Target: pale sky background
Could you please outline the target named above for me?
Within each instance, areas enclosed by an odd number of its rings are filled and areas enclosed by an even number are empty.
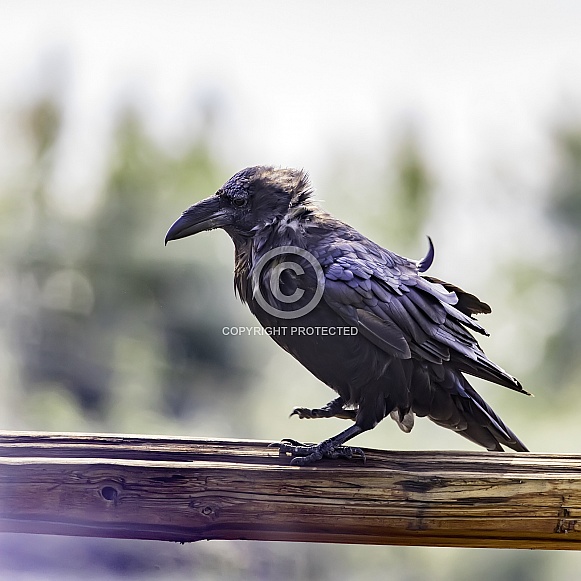
[[[304,166],[315,176],[322,171],[327,155],[346,143],[372,159],[375,149],[409,122],[418,126],[431,163],[438,167],[450,190],[470,191],[494,163],[518,168],[520,179],[533,186],[540,183],[548,162],[546,135],[556,113],[577,108],[581,92],[581,3],[573,1],[437,1],[377,2],[163,1],[0,1],[0,110],[5,112],[51,85],[59,89],[66,104],[66,133],[61,145],[63,155],[58,189],[64,200],[75,194],[74,212],[80,212],[90,198],[115,111],[123,104],[136,99],[153,133],[174,145],[194,130],[199,100],[219,98],[223,106],[219,148],[234,169],[257,163]]]

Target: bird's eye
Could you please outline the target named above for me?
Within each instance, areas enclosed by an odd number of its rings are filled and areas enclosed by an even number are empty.
[[[234,205],[237,207],[241,207],[245,206],[247,202],[246,198],[233,198],[232,201],[233,205]]]

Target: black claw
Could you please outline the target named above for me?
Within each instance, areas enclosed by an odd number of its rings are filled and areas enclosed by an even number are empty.
[[[315,413],[319,410],[317,410],[306,408],[299,407],[295,407],[289,416],[290,417],[297,415],[301,419],[311,419],[321,417]]]
[[[315,409],[295,407],[290,415],[290,416],[297,415],[301,419],[316,419],[332,417],[334,415],[327,410],[323,409]]]
[[[290,465],[293,466],[306,466],[314,463],[323,458],[322,457],[311,453],[311,455],[303,457],[295,457],[291,460]]]
[[[344,449],[349,451],[349,455],[344,457],[351,459],[355,457],[356,456],[360,456],[364,464],[365,462],[366,464],[366,456],[364,452],[361,448],[346,446],[348,447],[344,447]]]
[[[305,447],[305,444],[295,440],[289,438],[285,438],[278,442],[269,443],[268,447],[275,448],[273,447],[279,448],[280,452],[283,453],[287,452],[286,448],[291,447]]]

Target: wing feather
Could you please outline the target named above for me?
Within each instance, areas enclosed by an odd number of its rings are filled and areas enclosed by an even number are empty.
[[[326,285],[323,296],[326,302],[350,324],[356,326],[364,337],[393,357],[404,359],[412,357],[436,364],[451,362],[461,371],[525,393],[519,382],[487,358],[470,331],[486,334],[484,328],[478,324],[472,316],[475,312],[487,312],[489,306],[460,288],[431,277],[421,276],[416,264],[390,253],[383,254],[379,251],[365,254],[365,248],[362,244],[344,242],[333,247],[334,253],[331,262],[327,254],[325,262]],[[340,245],[342,254],[336,253]]]

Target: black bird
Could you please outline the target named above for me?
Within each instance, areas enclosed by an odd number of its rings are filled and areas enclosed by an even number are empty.
[[[294,456],[292,463],[302,465],[327,457],[350,457],[361,450],[342,445],[353,437],[375,426],[389,414],[406,433],[412,429],[415,416],[425,417],[490,450],[503,451],[502,445],[526,453],[527,448],[465,379],[466,373],[529,395],[517,380],[487,358],[470,331],[488,335],[473,315],[492,312],[487,304],[456,286],[423,274],[430,266],[435,255],[431,239],[428,255],[420,262],[407,259],[379,246],[350,226],[320,209],[311,200],[312,191],[307,174],[302,170],[257,166],[239,171],[212,196],[191,206],[168,230],[166,242],[220,227],[232,238],[235,248],[234,290],[276,342],[339,395],[321,409],[295,408],[293,414],[303,418],[339,417],[355,421],[353,425],[337,435],[316,445],[303,445],[293,440],[282,440],[281,450]]]

